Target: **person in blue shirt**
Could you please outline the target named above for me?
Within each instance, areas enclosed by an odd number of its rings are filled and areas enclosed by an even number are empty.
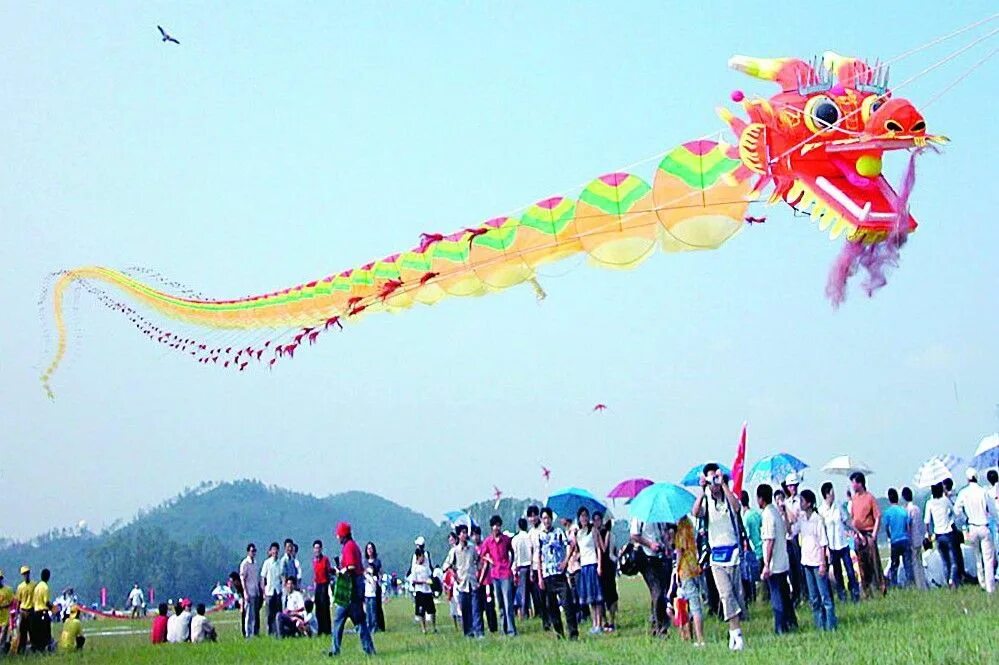
[[[890,488],[887,494],[890,506],[884,513],[883,518],[887,538],[890,544],[891,564],[888,575],[891,585],[898,586],[898,576],[900,564],[904,566],[905,572],[905,586],[912,585],[914,577],[912,551],[909,534],[910,518],[907,511],[899,505],[899,496],[896,488]]]

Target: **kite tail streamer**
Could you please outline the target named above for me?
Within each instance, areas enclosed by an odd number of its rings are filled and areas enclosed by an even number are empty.
[[[847,286],[850,279],[861,267],[867,274],[861,287],[870,298],[876,291],[887,284],[887,271],[899,265],[900,251],[908,239],[907,222],[909,215],[908,201],[915,184],[915,162],[918,155],[922,153],[923,149],[916,149],[911,153],[896,201],[896,215],[890,232],[884,240],[867,245],[862,241],[847,240],[830,269],[825,293],[835,308],[845,302]]]

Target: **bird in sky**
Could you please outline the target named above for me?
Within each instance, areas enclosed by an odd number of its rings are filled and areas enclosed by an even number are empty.
[[[171,42],[179,45],[180,43],[179,41],[167,33],[161,26],[157,25],[157,27],[162,37],[162,42]]]

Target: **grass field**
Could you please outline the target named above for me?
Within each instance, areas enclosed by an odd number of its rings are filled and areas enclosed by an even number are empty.
[[[439,604],[440,633],[424,636],[412,619],[412,603],[406,599],[393,600],[385,607],[388,632],[375,635],[378,662],[406,664],[451,663],[495,663],[505,665],[549,663],[628,663],[634,665],[665,660],[706,663],[738,661],[756,663],[998,663],[999,655],[999,601],[987,598],[982,590],[968,585],[957,593],[941,590],[925,592],[901,591],[857,605],[837,604],[840,626],[837,632],[826,635],[813,630],[810,610],[799,609],[800,632],[779,638],[773,635],[770,607],[759,603],[750,608],[751,618],[744,625],[746,652],[732,655],[727,648],[727,629],[712,617],[706,623],[708,647],[696,650],[671,630],[670,638],[655,640],[646,635],[647,592],[639,579],[624,578],[621,585],[622,602],[617,634],[591,637],[584,634],[577,643],[557,642],[530,620],[517,638],[490,636],[480,641],[468,641],[452,628],[445,604]],[[217,644],[151,645],[148,641],[148,621],[86,621],[88,639],[84,652],[55,657],[75,663],[297,663],[327,659],[328,639],[273,640],[265,637],[245,642],[238,634],[238,615],[227,613],[213,615],[221,636]],[[347,630],[341,662],[364,662],[357,637]],[[117,635],[96,635],[117,630]],[[140,629],[142,634],[122,634]]]

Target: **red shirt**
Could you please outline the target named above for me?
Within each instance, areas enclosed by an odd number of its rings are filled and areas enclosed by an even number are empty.
[[[354,569],[352,574],[356,576],[363,575],[363,570],[361,562],[361,554],[360,549],[356,542],[352,539],[343,544],[340,559],[341,567],[346,568],[353,567]]]
[[[313,562],[314,582],[317,584],[329,584],[329,577],[328,573],[331,567],[330,561],[326,555],[322,555],[319,559],[314,558]]]
[[[150,637],[152,644],[164,643],[166,642],[167,630],[167,623],[168,621],[166,616],[158,615],[153,618]]]
[[[480,547],[480,556],[488,554],[493,562],[488,574],[490,578],[499,580],[508,579],[512,576],[512,568],[510,556],[512,550],[511,541],[511,537],[501,533],[498,541],[490,534],[485,540]]]
[[[875,525],[875,521],[880,518],[881,512],[876,499],[868,490],[862,493],[857,493],[853,496],[851,504],[851,515],[855,528],[862,531],[873,531]]]

